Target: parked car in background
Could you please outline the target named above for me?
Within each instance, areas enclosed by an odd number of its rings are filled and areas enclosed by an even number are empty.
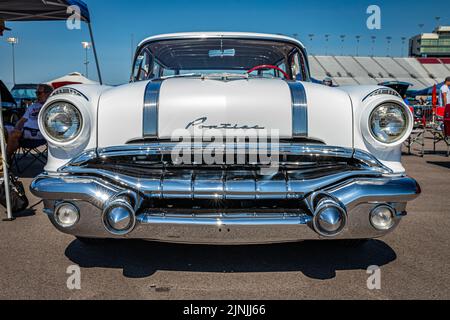
[[[378,85],[388,87],[394,90],[403,98],[407,96],[407,92],[409,89],[409,88],[413,86],[411,83],[404,82],[398,81],[390,81],[386,82],[383,82]]]
[[[18,107],[24,108],[24,110],[34,103],[36,100],[36,90],[38,85],[33,83],[28,83],[30,84],[17,84],[11,89],[11,93],[16,101]]]
[[[30,83],[28,84],[17,84],[11,89],[11,93],[14,98],[16,102],[16,106],[17,106],[11,114],[10,118],[8,118],[10,123],[14,125],[25,113],[28,107],[33,104],[36,100],[36,94],[37,84]]]
[[[49,143],[49,159],[44,173],[34,180],[30,190],[44,201],[45,211],[56,228],[87,242],[99,238],[135,238],[168,242],[226,244],[270,243],[309,240],[346,239],[359,243],[361,239],[378,238],[394,230],[406,213],[407,203],[420,195],[420,188],[414,179],[407,176],[401,162],[401,146],[413,129],[413,115],[395,90],[379,86],[330,87],[312,83],[306,49],[298,40],[285,36],[248,33],[185,33],[151,37],[140,43],[137,49],[131,83],[117,87],[93,85],[71,85],[56,90],[42,109],[39,118],[40,130]],[[271,160],[252,157],[254,149]]]
[[[17,119],[18,114],[20,114],[22,110],[17,106],[16,102],[11,93],[6,86],[1,80],[0,83],[0,88],[1,94],[3,99],[1,104],[3,116],[3,120],[5,125],[10,125],[14,124]]]

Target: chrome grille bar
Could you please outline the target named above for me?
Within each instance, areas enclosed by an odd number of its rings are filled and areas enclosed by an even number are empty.
[[[253,171],[223,171],[208,173],[192,170],[172,170],[168,169],[152,170],[145,177],[131,176],[100,169],[90,168],[71,167],[66,169],[65,173],[76,175],[87,175],[121,186],[126,189],[134,190],[149,198],[158,199],[213,200],[247,200],[251,201],[266,200],[287,200],[302,199],[308,194],[317,190],[322,189],[342,181],[356,177],[379,177],[380,173],[368,170],[349,170],[312,178],[307,175],[303,175],[301,171],[282,171],[273,176],[259,176]]]

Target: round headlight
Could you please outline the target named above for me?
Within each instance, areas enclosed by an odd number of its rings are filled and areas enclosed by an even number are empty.
[[[79,134],[82,128],[82,117],[80,111],[73,105],[67,102],[56,102],[45,109],[42,118],[42,124],[48,136],[58,142],[67,142],[76,138]]]
[[[379,105],[372,113],[369,122],[371,133],[377,140],[383,143],[394,143],[403,138],[408,128],[408,117],[404,108],[396,103],[391,103]]]

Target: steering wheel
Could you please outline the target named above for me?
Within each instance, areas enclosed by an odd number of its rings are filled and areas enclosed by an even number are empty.
[[[284,75],[285,79],[290,80],[290,78],[286,72],[280,68],[276,66],[272,65],[258,65],[246,72],[249,74],[255,71],[263,69],[272,69],[276,70],[280,72]]]

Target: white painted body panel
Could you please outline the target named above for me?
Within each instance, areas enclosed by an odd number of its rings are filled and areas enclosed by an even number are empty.
[[[335,146],[339,146],[353,148],[353,126],[352,128],[353,114],[351,100],[347,94],[338,89],[311,83],[303,83],[306,91],[308,108],[308,136],[313,139],[317,139],[328,145]]]
[[[55,172],[62,166],[86,150],[92,149],[97,147],[97,108],[100,97],[102,93],[111,89],[112,87],[108,86],[92,85],[71,85],[71,87],[83,93],[89,100],[82,97],[64,94],[55,96],[48,99],[42,110],[48,105],[59,100],[67,101],[77,106],[82,114],[85,121],[86,121],[82,136],[71,144],[64,147],[52,145],[53,144],[49,142],[48,159],[45,169],[48,172]],[[39,122],[40,130],[43,134],[44,132],[41,125]]]
[[[189,123],[204,116],[208,119],[205,125],[214,125],[227,124],[253,127],[257,125],[268,130],[274,129],[278,130],[281,138],[292,138],[292,106],[290,90],[286,82],[280,79],[245,79],[229,81],[178,78],[164,81],[161,86],[159,105],[159,139],[170,139],[176,129],[185,129]],[[194,135],[192,126],[189,131]],[[227,130],[221,130],[224,136]]]
[[[401,151],[402,145],[410,135],[405,135],[403,139],[394,144],[388,146],[379,142],[372,137],[369,131],[368,125],[369,121],[369,117],[373,110],[380,104],[390,101],[403,105],[409,116],[409,127],[408,131],[411,132],[413,127],[413,116],[409,109],[401,98],[393,95],[378,95],[364,100],[370,93],[380,88],[379,86],[350,86],[346,87],[341,87],[340,90],[347,92],[352,100],[354,112],[354,121],[353,123],[355,135],[354,140],[354,148],[369,152],[374,155],[377,159],[396,173],[402,174],[406,172],[401,162]]]
[[[164,81],[161,87],[159,107],[159,139],[170,139],[175,129],[183,129],[192,121],[202,117],[208,117],[208,124],[218,124],[227,123],[252,126],[257,125],[270,129],[279,129],[281,138],[292,138],[292,110],[290,90],[286,82],[278,79],[263,79],[239,80],[226,82],[215,80],[187,79],[177,78]],[[362,86],[333,88],[311,83],[303,83],[307,95],[308,113],[308,138],[321,141],[327,145],[361,149],[374,155],[383,163],[397,173],[405,173],[401,161],[401,145],[387,147],[367,138],[367,117],[376,105],[389,100],[403,104],[400,98],[388,95],[382,95],[363,101],[364,97],[379,87],[375,86]],[[101,86],[72,86],[88,96],[89,102],[75,96],[59,96],[50,99],[48,103],[60,99],[68,100],[86,112],[90,127],[89,134],[82,142],[63,148],[50,145],[49,158],[46,171],[54,172],[84,150],[123,145],[130,141],[143,138],[143,111],[145,90],[148,81],[129,84],[114,88]]]
[[[222,124],[226,123],[251,126],[258,125],[267,129],[279,130],[281,138],[292,139],[292,106],[290,90],[286,82],[278,79],[263,79],[239,80],[226,82],[214,80],[188,79],[178,78],[164,81],[161,87],[158,111],[159,139],[170,139],[176,129],[185,129],[190,122],[202,117],[208,117],[206,124]],[[141,82],[125,86],[119,87],[104,94],[99,105],[99,119],[103,119],[98,125],[98,147],[121,146],[129,141],[143,137],[143,105],[145,88],[148,82]],[[352,147],[353,136],[351,123],[352,111],[350,100],[347,94],[337,89],[309,83],[304,83],[308,101],[308,126],[309,136],[330,145]]]
[[[98,147],[103,147],[124,145],[130,140],[142,138],[143,130],[143,117],[144,95],[146,86],[148,82],[137,82],[117,87],[107,92],[103,95],[99,104],[98,113],[99,122],[98,123]]]

